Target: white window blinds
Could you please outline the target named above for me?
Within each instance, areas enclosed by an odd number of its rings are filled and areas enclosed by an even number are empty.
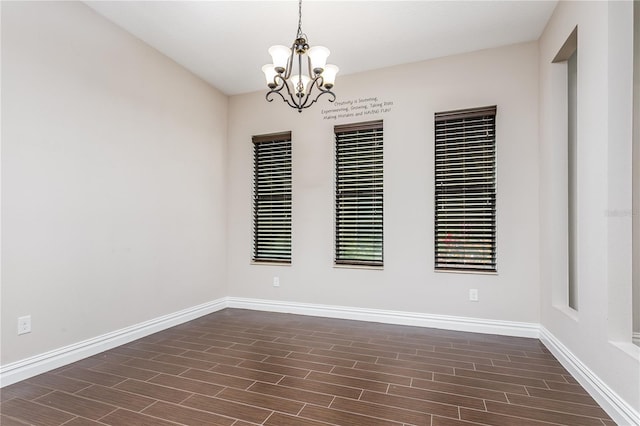
[[[383,266],[383,121],[375,121],[349,125],[335,126],[336,155],[335,242],[335,264]]]
[[[278,262],[291,263],[291,195],[292,189],[291,132],[258,136],[253,136],[254,152],[254,177],[253,218],[254,235],[253,248],[253,260],[263,262]]]
[[[435,270],[496,271],[496,149],[495,128],[496,106],[438,113],[435,114]]]

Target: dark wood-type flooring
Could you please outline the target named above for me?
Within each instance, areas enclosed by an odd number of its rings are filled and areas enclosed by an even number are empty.
[[[538,340],[403,326],[232,309],[226,309],[1,389],[0,422],[3,426],[25,425],[209,425],[239,426],[406,425],[447,426],[495,425],[533,426],[554,424],[586,426],[599,426],[615,424]]]

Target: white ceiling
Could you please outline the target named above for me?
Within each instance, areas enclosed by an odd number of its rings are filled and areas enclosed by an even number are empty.
[[[328,61],[341,67],[336,86],[340,76],[395,65],[538,39],[554,9],[557,1],[352,1],[304,0],[302,6],[302,27],[311,45],[324,45],[332,51]],[[271,61],[266,49],[275,44],[291,45],[296,34],[298,9],[297,1],[237,1],[86,1],[91,8],[174,60],[228,95],[267,89],[260,67]]]

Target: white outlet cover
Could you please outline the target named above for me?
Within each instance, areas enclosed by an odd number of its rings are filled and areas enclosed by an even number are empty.
[[[19,335],[29,333],[31,332],[31,317],[29,316],[18,317],[18,333]]]

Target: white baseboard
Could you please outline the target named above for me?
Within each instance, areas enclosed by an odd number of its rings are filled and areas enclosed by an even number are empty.
[[[632,335],[632,342],[637,345],[640,346],[640,332],[634,332]]]
[[[0,388],[54,369],[163,330],[220,310],[227,307],[244,309],[325,317],[434,328],[470,332],[495,334],[522,337],[539,338],[562,364],[619,425],[640,425],[640,413],[622,399],[595,374],[560,341],[545,328],[535,323],[515,322],[440,315],[421,313],[314,304],[233,297],[227,297],[183,310],[64,347],[6,365],[0,366]]]
[[[365,321],[393,324],[435,328],[451,330],[535,338],[539,338],[539,325],[534,323],[516,322],[429,314],[423,313],[362,308],[268,300],[228,297],[227,299],[228,307],[265,311],[296,314]]]
[[[474,332],[538,338],[538,324],[490,320],[419,313],[300,303],[230,297],[226,297],[137,324],[5,365],[0,366],[0,388],[60,367],[152,334],[228,307],[265,311],[287,313],[405,325]]]
[[[601,406],[618,425],[626,426],[640,425],[640,413],[633,408],[605,383],[577,357],[559,340],[550,332],[545,327],[540,326],[540,339],[559,361]]]
[[[0,388],[17,382],[60,367],[152,334],[225,308],[227,299],[222,298],[189,308],[105,334],[15,362],[0,366]]]

